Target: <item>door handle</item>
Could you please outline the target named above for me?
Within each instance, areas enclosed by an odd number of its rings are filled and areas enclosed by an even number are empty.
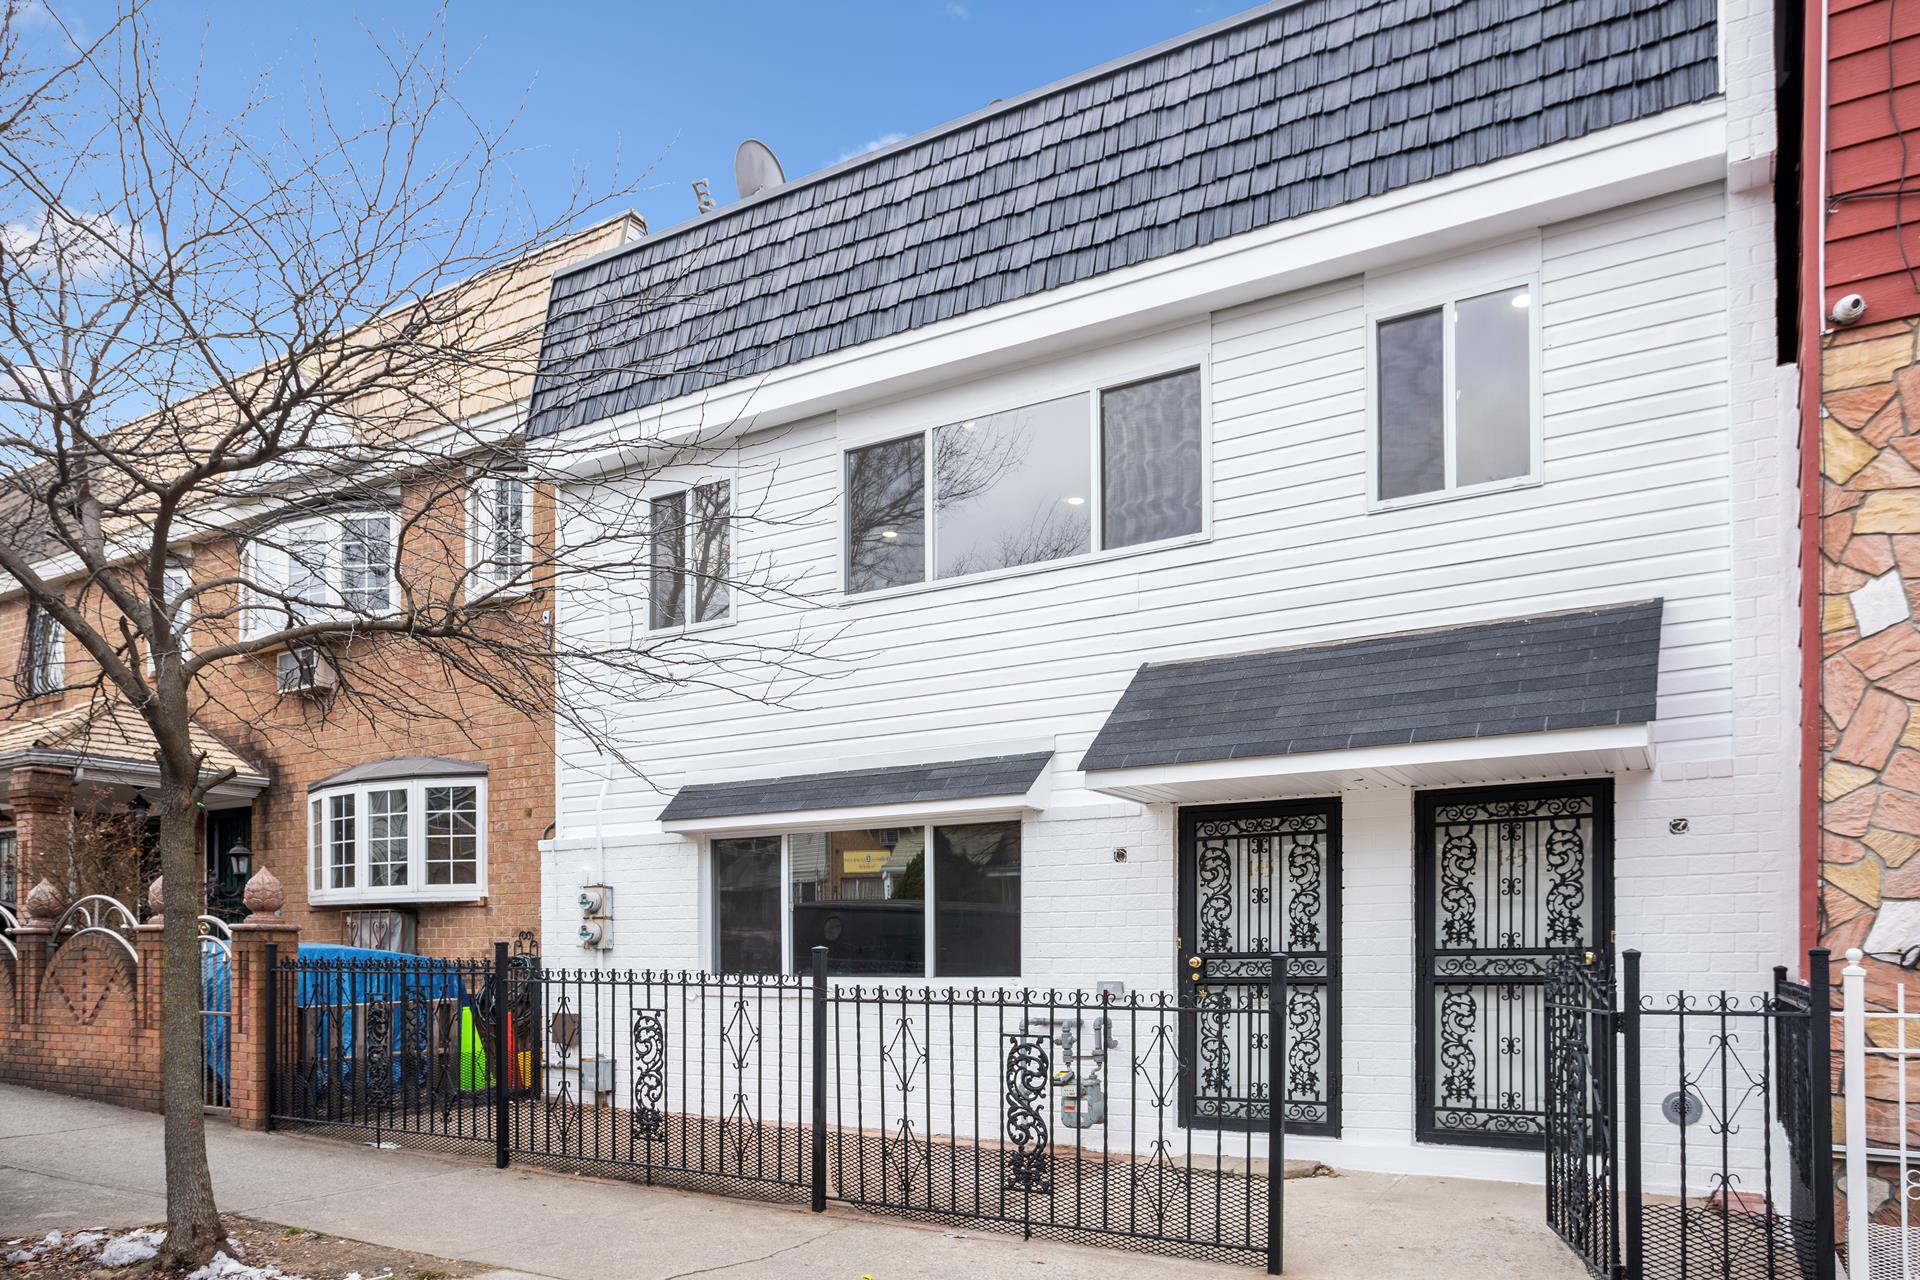
[[[1187,964],[1190,969],[1198,970],[1202,967],[1203,961],[1199,956],[1193,956],[1188,959]]]

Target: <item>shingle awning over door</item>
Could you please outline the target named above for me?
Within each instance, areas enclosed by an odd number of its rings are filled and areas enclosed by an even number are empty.
[[[1052,751],[886,767],[694,784],[682,787],[659,814],[666,830],[680,832],[787,830],[892,820],[1002,816],[1042,807],[1041,789]]]
[[[1427,786],[1644,769],[1651,765],[1649,725],[1655,718],[1662,601],[1643,602],[1213,658],[1141,666],[1080,763],[1091,789],[1139,800],[1212,801],[1325,791],[1366,784]]]

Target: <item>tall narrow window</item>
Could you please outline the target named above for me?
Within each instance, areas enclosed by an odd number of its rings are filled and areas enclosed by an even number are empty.
[[[650,629],[660,630],[725,619],[730,611],[730,485],[722,480],[650,500]]]
[[[0,903],[17,904],[19,900],[17,833],[13,830],[0,831]]]
[[[524,476],[515,474],[482,473],[475,476],[470,497],[471,546],[470,561],[480,592],[510,593],[526,588],[525,578],[531,562],[531,490]]]
[[[324,870],[327,856],[326,825],[322,800],[316,798],[309,801],[309,892],[318,892],[325,888]]]
[[[847,458],[848,532],[847,591],[857,593],[923,581],[926,575],[925,438],[916,436],[849,451]]]
[[[329,882],[328,887],[332,889],[352,889],[356,882],[356,815],[355,796],[350,794],[330,797],[327,840],[328,850]]]
[[[372,791],[368,793],[367,838],[368,878],[370,886],[379,887],[405,886],[408,882],[408,793],[405,788]]]
[[[934,927],[937,975],[974,977],[1017,976],[1020,971],[1020,824],[1015,821],[935,828]]]
[[[1534,472],[1532,388],[1533,343],[1531,313],[1536,290],[1529,284],[1456,298],[1436,307],[1379,320],[1375,326],[1376,494],[1383,501],[1523,479]]]
[[[22,675],[23,691],[29,698],[58,692],[64,682],[64,649],[65,633],[51,613],[37,604],[28,607]]]
[[[392,562],[391,523],[389,516],[348,516],[341,521],[340,555],[341,561],[340,596],[348,608],[361,613],[383,612],[390,607]]]
[[[1195,534],[1202,530],[1202,430],[1201,382],[1198,370],[1187,371],[1106,390],[1101,395],[1104,547],[1124,547]]]
[[[650,504],[651,559],[650,564],[650,626],[656,630],[682,626],[685,622],[686,520],[686,494],[682,492],[653,499]]]
[[[712,844],[717,930],[717,956],[720,972],[730,974],[763,974],[780,972],[781,948],[781,838],[771,836],[735,839],[717,839]]]
[[[478,805],[476,788],[469,786],[427,786],[424,792],[427,881],[429,885],[468,885],[476,882],[478,867]]]

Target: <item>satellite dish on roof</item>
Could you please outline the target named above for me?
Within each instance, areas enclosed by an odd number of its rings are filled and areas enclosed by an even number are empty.
[[[786,181],[781,164],[769,147],[755,139],[747,139],[737,149],[735,161],[735,176],[740,199],[748,198],[763,190],[781,185]]]

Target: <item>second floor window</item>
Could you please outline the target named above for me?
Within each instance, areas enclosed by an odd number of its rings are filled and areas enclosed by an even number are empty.
[[[276,526],[249,543],[246,566],[256,599],[248,625],[253,635],[329,615],[382,614],[393,608],[395,517],[387,512],[361,512],[306,519]]]
[[[650,562],[649,577],[649,627],[655,631],[723,620],[730,612],[730,486],[723,480],[652,498],[649,507]]]
[[[1203,528],[1203,413],[1200,369],[1187,370],[949,423],[914,435],[850,450],[846,459],[847,530],[846,590],[852,594],[1033,564],[1198,534]]]
[[[23,693],[30,697],[46,695],[56,692],[62,687],[64,676],[64,651],[65,633],[51,613],[37,605],[30,605],[27,613],[25,643],[22,667]]]
[[[509,594],[525,590],[531,559],[532,512],[531,491],[524,475],[483,473],[475,475],[470,488],[469,521],[470,534],[469,562],[478,592]]]
[[[1424,309],[1377,318],[1373,324],[1375,496],[1383,502],[1523,480],[1534,473],[1533,304],[1538,289],[1525,283],[1488,292],[1464,295]]]

